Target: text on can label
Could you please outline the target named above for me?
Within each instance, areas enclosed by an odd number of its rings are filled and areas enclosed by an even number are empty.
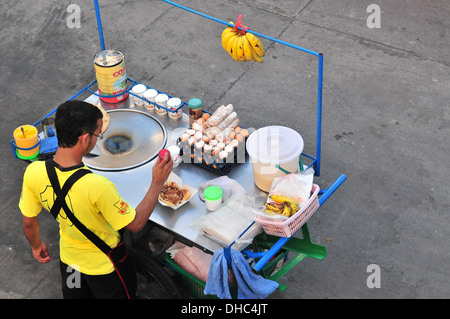
[[[125,72],[125,67],[124,67],[118,71],[113,73],[113,77],[115,77],[123,75]]]

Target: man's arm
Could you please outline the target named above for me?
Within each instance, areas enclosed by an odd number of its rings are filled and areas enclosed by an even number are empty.
[[[141,230],[146,224],[157,202],[159,193],[161,190],[171,171],[173,166],[173,162],[171,159],[169,154],[166,154],[163,160],[158,159],[153,168],[152,175],[153,173],[152,181],[149,189],[143,199],[136,208],[136,215],[133,221],[124,228],[134,233],[135,233]]]
[[[38,217],[29,217],[23,216],[23,230],[25,235],[31,246],[33,256],[37,261],[41,263],[45,263],[51,260],[50,255],[49,257],[47,246],[41,241],[40,236],[40,230],[38,221]]]

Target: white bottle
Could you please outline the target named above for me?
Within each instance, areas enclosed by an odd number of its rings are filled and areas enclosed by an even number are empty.
[[[219,187],[214,185],[207,187],[204,191],[204,195],[206,207],[209,211],[214,211],[218,209],[221,206],[222,202],[222,189]]]

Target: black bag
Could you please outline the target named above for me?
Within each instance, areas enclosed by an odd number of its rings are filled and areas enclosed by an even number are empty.
[[[126,292],[128,299],[134,299],[136,291],[137,285],[136,271],[130,259],[124,242],[123,230],[119,231],[121,238],[120,243],[113,249],[95,234],[87,228],[76,218],[67,205],[65,198],[69,190],[76,181],[85,175],[92,172],[90,170],[80,169],[73,173],[67,180],[61,189],[56,173],[53,160],[51,159],[46,161],[46,167],[48,175],[56,197],[54,204],[50,211],[56,220],[61,208],[63,208],[68,218],[77,228],[81,232],[90,240],[110,259],[114,266],[115,270],[119,277]]]

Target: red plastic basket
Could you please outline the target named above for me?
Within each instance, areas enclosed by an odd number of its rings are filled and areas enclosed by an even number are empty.
[[[312,192],[311,196],[298,212],[292,216],[285,220],[281,221],[272,220],[259,216],[255,216],[255,221],[261,225],[263,229],[266,234],[281,237],[290,237],[312,216],[319,207],[318,194],[320,189],[318,185],[314,184],[312,186]]]

